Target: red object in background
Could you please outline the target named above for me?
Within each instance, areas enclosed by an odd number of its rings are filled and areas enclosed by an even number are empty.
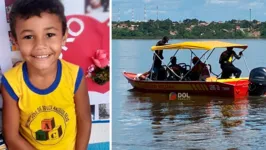
[[[109,19],[102,23],[90,17],[83,15],[71,15],[66,17],[69,25],[68,40],[66,44],[67,50],[62,50],[63,59],[72,63],[78,65],[83,69],[84,73],[87,73],[88,69],[93,63],[92,57],[94,57],[97,50],[103,50],[107,53],[108,61],[109,59],[109,29],[108,22],[109,24]],[[93,81],[89,78],[86,78],[88,87],[88,91],[95,91],[101,93],[106,93],[109,89],[109,82],[103,85],[99,85]],[[83,23],[83,28],[82,26]]]
[[[93,61],[96,66],[100,68],[104,68],[109,65],[109,62],[108,55],[107,55],[105,50],[97,50],[92,58]]]
[[[16,1],[14,0],[5,0],[5,4],[6,16],[7,21],[9,24],[9,14],[11,10],[12,6],[12,4]]]
[[[5,0],[5,6],[9,6],[15,2],[15,0]]]

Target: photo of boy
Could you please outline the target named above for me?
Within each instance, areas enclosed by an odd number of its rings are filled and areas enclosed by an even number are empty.
[[[84,75],[83,70],[78,66],[59,58],[62,47],[65,45],[67,37],[67,26],[64,5],[58,0],[16,0],[13,4],[10,15],[10,27],[13,40],[19,49],[24,62],[19,62],[12,68],[5,73],[1,79],[1,92],[3,99],[3,135],[8,149],[28,149],[26,150],[41,149],[57,150],[64,149],[83,149],[87,149],[91,132],[91,117],[90,102]]]
[[[109,12],[109,0],[85,0],[85,14],[87,14],[95,12]]]
[[[109,18],[109,0],[85,0],[85,15],[89,16],[93,18],[102,23],[108,20]]]
[[[91,113],[92,121],[95,120],[95,105],[91,105],[90,108],[91,106]]]
[[[110,114],[109,111],[110,113],[109,108],[109,104],[99,104],[99,119],[109,119]]]

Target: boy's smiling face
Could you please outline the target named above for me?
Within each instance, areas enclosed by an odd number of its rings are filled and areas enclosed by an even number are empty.
[[[37,16],[33,16],[28,19],[17,18],[16,21],[15,31],[17,36],[16,37],[16,43],[20,51],[22,56],[25,60],[28,63],[36,69],[43,70],[47,69],[53,65],[55,65],[58,59],[61,52],[61,47],[65,44],[66,38],[66,33],[63,37],[62,28],[62,23],[57,15],[48,13],[46,12],[41,13],[41,17]]]

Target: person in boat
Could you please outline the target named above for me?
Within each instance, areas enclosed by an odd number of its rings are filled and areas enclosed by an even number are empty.
[[[146,72],[142,74],[141,73],[136,75],[137,76],[133,79],[138,80],[150,80],[149,77],[150,71],[149,71],[147,72]]]
[[[172,69],[172,71],[168,69],[169,74],[168,79],[169,80],[179,80],[182,72],[183,72],[183,68],[175,62],[177,62],[177,60],[175,56],[172,56],[170,59],[171,64],[169,66],[170,69]],[[177,75],[180,77],[175,76]],[[172,72],[173,70],[174,72],[174,73]]]
[[[159,73],[162,73],[163,72],[162,61],[164,59],[163,54],[163,50],[156,50],[155,53],[157,53],[153,55],[153,71],[155,75],[155,79],[157,79],[159,75]],[[166,45],[167,42],[168,44],[169,38],[166,36],[165,36],[161,39],[163,40],[158,41],[156,45],[157,46],[161,46]]]
[[[198,57],[195,56],[192,60],[192,62],[194,65],[192,69],[191,70],[190,75],[190,79],[194,81],[200,80],[201,81],[205,81],[206,79],[206,78],[210,77],[210,75],[207,65],[201,61]]]
[[[233,65],[233,57],[237,58],[235,59],[240,59],[242,55],[242,51],[241,53],[240,51],[238,56],[233,49],[233,47],[228,47],[226,51],[223,52],[220,56],[219,62],[221,66],[222,72],[221,78],[223,79],[230,78],[231,75],[234,74],[235,78],[239,78],[242,72],[241,70]]]

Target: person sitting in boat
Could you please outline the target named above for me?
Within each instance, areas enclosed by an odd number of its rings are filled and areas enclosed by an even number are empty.
[[[169,65],[169,68],[173,70],[171,71],[172,70],[168,70],[169,73],[168,80],[179,80],[182,72],[183,70],[183,69],[180,65],[176,64],[177,60],[175,56],[172,56],[170,59],[171,65]],[[180,77],[175,76],[177,75]]]
[[[194,65],[192,69],[191,70],[190,75],[190,79],[193,81],[198,81],[196,80],[205,81],[206,79],[206,78],[210,77],[210,73],[208,68],[206,64],[202,62],[199,58],[195,56],[192,60],[192,62]]]
[[[162,60],[164,59],[163,54],[163,50],[156,50],[155,53],[157,53],[153,55],[153,70],[155,78],[156,80],[158,77],[158,75],[160,71],[162,68]],[[167,42],[168,44],[169,38],[166,36],[165,36],[161,39],[163,40],[158,41],[156,45],[157,46],[161,46],[166,45]]]
[[[137,76],[133,79],[138,80],[150,80],[149,77],[150,71],[149,71],[147,72],[146,72],[142,74],[141,73],[136,75]]]
[[[242,55],[242,52],[239,52],[239,55],[236,54],[232,47],[227,47],[227,50],[223,52],[220,56],[219,62],[221,66],[222,72],[221,78],[223,79],[230,78],[231,75],[234,74],[235,78],[239,78],[242,72],[241,70],[233,65],[233,57],[237,58],[235,59],[240,59]]]

